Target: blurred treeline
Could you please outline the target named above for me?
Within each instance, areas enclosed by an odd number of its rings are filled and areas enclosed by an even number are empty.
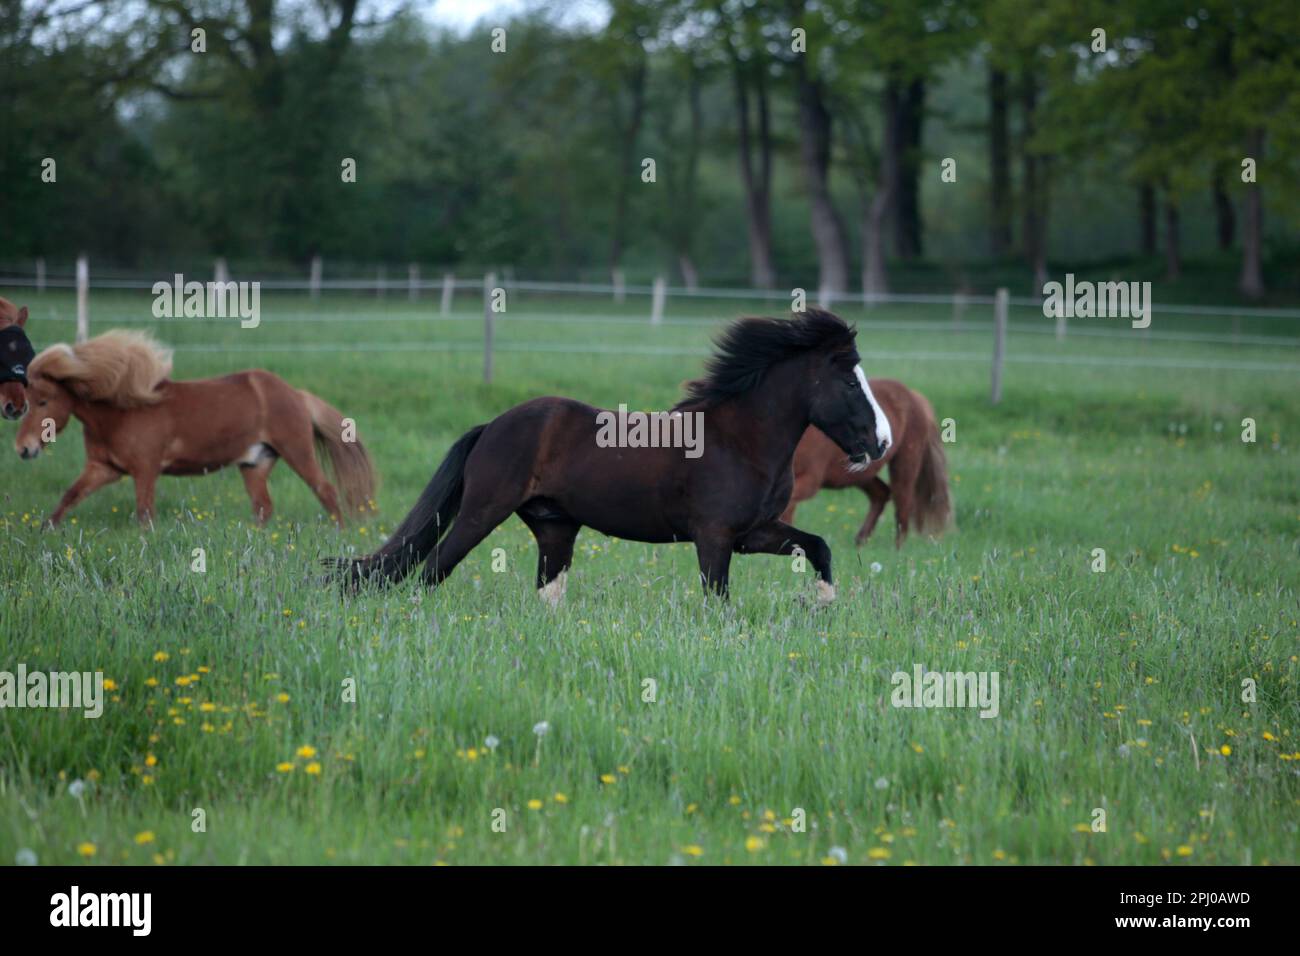
[[[421,5],[352,0],[0,0],[0,262],[10,268],[40,255],[60,262],[84,249],[100,264],[172,267],[221,255],[236,263],[299,270],[315,253],[337,263],[513,268],[522,276],[605,278],[617,267],[634,280],[662,271],[679,283],[827,286],[830,290],[899,290],[925,283],[981,288],[994,273],[1030,285],[1075,264],[1156,279],[1216,269],[1248,300],[1295,290],[1300,237],[1300,5],[1293,0],[820,0],[624,0],[572,10],[542,2],[452,33]],[[356,160],[356,182],[343,182],[343,159]],[[1256,161],[1255,184],[1242,182],[1244,159]],[[56,182],[43,181],[45,159],[55,159]],[[655,160],[655,182],[644,182],[645,158]],[[494,28],[504,28],[504,52],[494,51]]]

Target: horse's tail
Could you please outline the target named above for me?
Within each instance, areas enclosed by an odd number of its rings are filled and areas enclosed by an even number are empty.
[[[341,413],[319,397],[304,390],[298,391],[306,401],[312,425],[318,458],[327,464],[342,492],[350,513],[373,510],[377,478],[370,456],[361,441],[345,427],[345,420]]]
[[[952,522],[952,504],[949,492],[946,459],[943,443],[933,410],[928,401],[917,393],[925,414],[925,447],[915,487],[915,502],[912,519],[913,529],[920,534],[940,535]]]
[[[430,555],[460,509],[464,485],[464,471],[468,457],[487,425],[479,425],[469,430],[454,443],[410,512],[378,550],[362,558],[334,562],[336,567],[343,568],[353,584],[372,579],[386,583],[400,581],[419,563]]]

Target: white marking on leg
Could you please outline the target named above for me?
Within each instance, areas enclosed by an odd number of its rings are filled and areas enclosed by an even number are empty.
[[[557,608],[565,595],[567,576],[567,571],[562,571],[554,579],[538,590],[539,598],[553,610]]]
[[[818,604],[823,606],[832,603],[836,597],[836,590],[834,586],[821,579],[817,579],[815,583]]]
[[[893,442],[892,430],[889,421],[882,408],[874,397],[866,376],[860,364],[854,368],[855,374],[876,418],[876,429],[877,437],[883,447],[892,446]]]

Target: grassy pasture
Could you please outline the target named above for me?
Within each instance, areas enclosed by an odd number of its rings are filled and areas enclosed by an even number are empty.
[[[115,687],[101,719],[52,710],[0,710],[0,863],[29,848],[42,863],[821,863],[842,857],[852,863],[1294,863],[1300,860],[1300,716],[1297,699],[1300,471],[1295,458],[1300,409],[1293,321],[1243,320],[1239,343],[1195,339],[1231,331],[1229,319],[1157,317],[1148,337],[1114,320],[1078,320],[1063,344],[1031,309],[1014,310],[1003,404],[988,405],[989,310],[972,306],[957,329],[946,305],[851,308],[868,374],[899,378],[923,391],[957,430],[948,451],[959,526],[943,539],[892,547],[892,509],[864,549],[852,547],[867,501],[857,492],[825,493],[801,507],[797,524],[827,537],[835,556],[840,600],[829,610],[811,606],[812,581],[781,557],[736,557],[730,606],[701,601],[693,549],[580,536],[565,605],[552,614],[535,598],[533,540],[517,518],[502,526],[434,593],[414,583],[348,600],[321,581],[317,558],[372,548],[408,509],[450,443],[466,429],[533,395],[565,394],[608,407],[666,408],[700,364],[719,320],[782,305],[672,300],[665,325],[648,326],[648,303],[520,295],[498,324],[495,383],[482,383],[480,305],[469,295],[442,321],[433,296],[413,305],[396,289],[387,296],[266,294],[261,327],[243,331],[234,320],[151,321],[147,293],[94,293],[92,330],[130,323],[177,345],[176,377],[199,377],[259,365],[321,395],[355,418],[383,476],[378,515],[334,531],[305,486],[282,464],[270,480],[277,517],[258,531],[236,473],[159,482],[157,530],[136,528],[129,481],[99,491],[53,533],[38,528],[83,462],[77,424],[35,463],[0,454],[0,670],[101,670]],[[892,673],[930,670],[999,672],[1000,716],[891,707]],[[72,296],[0,293],[31,304],[36,346],[72,337]],[[1256,419],[1258,442],[1241,442],[1242,418]],[[1107,572],[1091,571],[1094,548],[1106,549]],[[207,552],[206,574],[189,569],[197,547]],[[356,703],[342,701],[344,680],[356,681]],[[204,810],[206,832],[191,831],[194,809]],[[1256,682],[1256,701],[1242,702],[1244,679]],[[1106,832],[1091,829],[1096,808],[1105,809]],[[644,680],[656,681],[656,702],[643,701]]]

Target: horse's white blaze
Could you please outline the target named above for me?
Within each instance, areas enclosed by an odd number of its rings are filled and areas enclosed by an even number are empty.
[[[557,608],[565,595],[567,571],[562,571],[558,576],[538,590],[539,597],[552,609]]]
[[[875,416],[877,437],[883,448],[893,445],[892,431],[889,421],[883,410],[873,395],[866,376],[861,365],[855,365],[855,374]]]

